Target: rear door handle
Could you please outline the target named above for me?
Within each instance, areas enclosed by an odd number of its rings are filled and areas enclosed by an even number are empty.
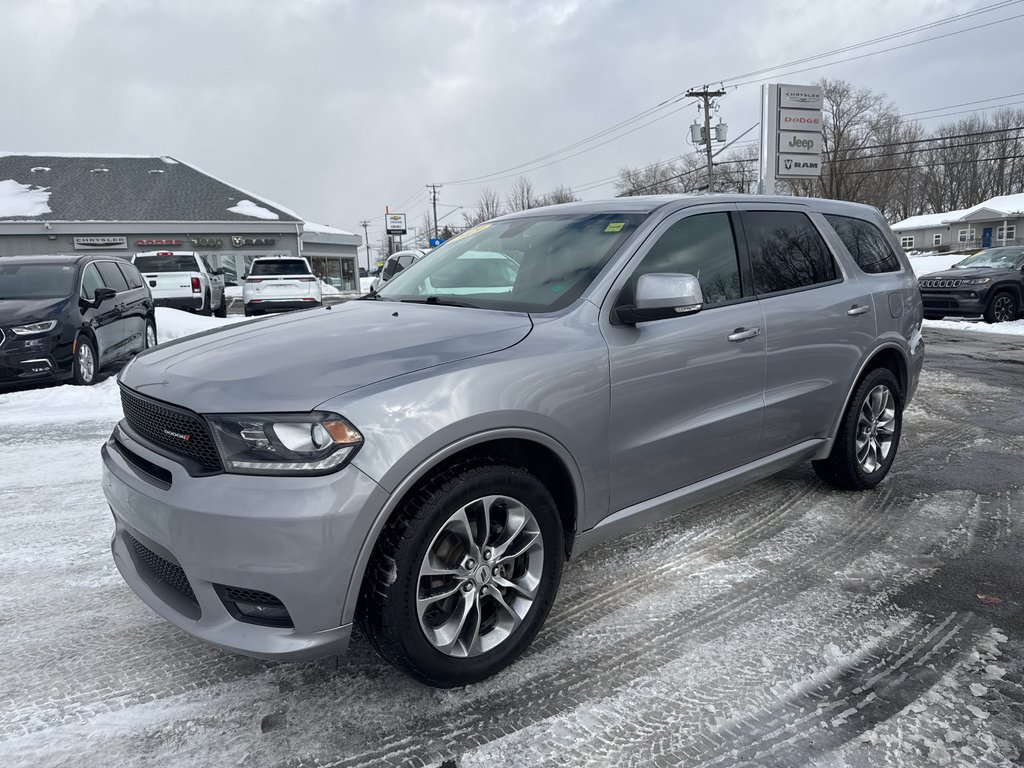
[[[756,337],[761,333],[761,328],[752,328],[748,329],[742,328],[737,328],[734,332],[728,335],[727,337],[730,342],[737,342]]]
[[[870,311],[870,307],[866,305],[854,305],[846,312],[850,316],[855,316],[859,315],[864,314]]]

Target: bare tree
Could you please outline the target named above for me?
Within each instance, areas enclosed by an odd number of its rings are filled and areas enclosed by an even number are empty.
[[[539,199],[532,183],[526,176],[521,176],[516,179],[511,189],[505,196],[505,200],[506,208],[511,212],[523,211],[535,207],[539,204]]]
[[[501,200],[497,192],[488,187],[484,187],[481,191],[477,201],[475,210],[471,213],[463,212],[463,217],[466,225],[470,227],[496,217],[502,214]]]
[[[540,196],[538,200],[538,205],[549,205],[575,202],[579,200],[570,186],[560,185],[550,192]]]

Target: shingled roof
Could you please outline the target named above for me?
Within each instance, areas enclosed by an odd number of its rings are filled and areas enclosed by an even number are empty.
[[[0,208],[0,221],[183,221],[250,222],[261,220],[288,222],[302,221],[294,213],[272,202],[239,189],[171,157],[43,154],[33,155],[0,153],[0,190],[20,192],[46,203],[13,214]],[[253,215],[230,210],[236,207]],[[48,207],[50,212],[37,212]]]

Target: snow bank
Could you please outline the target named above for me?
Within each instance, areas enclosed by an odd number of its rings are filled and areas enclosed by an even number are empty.
[[[79,422],[103,422],[116,423],[122,416],[119,394],[115,378],[111,377],[95,385],[88,387],[71,385],[43,388],[20,392],[0,393],[0,436],[7,427],[41,424],[67,424]]]
[[[156,314],[158,343],[161,343],[217,328],[221,328],[248,319],[243,317],[214,318],[196,315],[180,310],[163,307],[156,307]]]
[[[912,268],[918,277],[928,274],[948,269],[954,264],[967,257],[963,254],[934,254],[918,256],[911,255],[909,258]]]
[[[9,179],[0,181],[0,218],[9,217],[30,217],[52,212],[48,204],[50,192],[43,188],[34,188],[29,185],[24,185]]]
[[[1021,337],[1024,336],[1024,320],[1018,320],[1009,322],[989,324],[981,321],[971,320],[924,320],[924,327],[930,329],[959,331]]]
[[[360,291],[363,293],[368,293],[373,282],[377,278],[371,277],[361,277],[360,280]]]
[[[255,218],[270,220],[275,220],[279,219],[279,215],[271,210],[267,209],[248,199],[240,200],[235,206],[226,209],[230,212]]]

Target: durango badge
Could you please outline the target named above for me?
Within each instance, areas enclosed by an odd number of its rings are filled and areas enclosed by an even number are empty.
[[[170,430],[164,429],[163,433],[167,435],[181,440],[186,442],[190,440],[190,435],[176,432]]]

